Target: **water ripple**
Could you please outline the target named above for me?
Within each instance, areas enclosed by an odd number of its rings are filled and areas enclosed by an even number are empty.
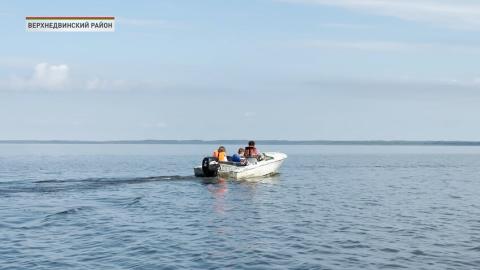
[[[198,179],[191,176],[191,166],[199,161],[197,156],[178,155],[162,156],[57,156],[0,158],[0,266],[6,269],[269,269],[478,269],[480,246],[480,184],[478,180],[479,157],[474,155],[327,155],[321,154],[291,156],[280,174],[270,178],[238,182],[225,179]]]

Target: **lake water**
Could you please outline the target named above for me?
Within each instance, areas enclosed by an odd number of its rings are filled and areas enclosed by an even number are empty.
[[[480,269],[480,147],[338,146],[260,146],[261,150],[277,150],[290,155],[278,176],[246,182],[217,179],[204,180],[192,177],[192,167],[200,163],[202,157],[212,152],[214,146],[204,145],[22,145],[0,144],[0,269],[239,269]],[[230,153],[237,147],[226,145]]]

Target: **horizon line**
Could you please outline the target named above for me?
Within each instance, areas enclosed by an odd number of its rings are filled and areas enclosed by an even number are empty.
[[[285,140],[277,139],[275,140],[256,140],[256,144],[273,145],[393,145],[402,145],[447,146],[480,146],[480,141],[448,140]],[[0,144],[242,144],[247,142],[250,140],[199,140],[195,139],[187,140],[179,140],[163,139],[159,140],[155,139],[146,139],[144,140],[0,140]]]

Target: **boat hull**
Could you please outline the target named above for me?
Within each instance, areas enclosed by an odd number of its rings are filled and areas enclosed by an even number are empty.
[[[256,164],[257,165],[245,166],[244,168],[238,169],[239,168],[234,166],[228,165],[221,165],[218,175],[221,177],[225,177],[229,178],[240,179],[252,178],[266,176],[276,174],[283,163],[283,159],[278,161],[275,161],[264,164],[260,163]]]
[[[255,164],[244,166],[239,166],[230,164],[220,163],[220,168],[218,172],[218,176],[221,177],[237,179],[243,179],[261,177],[276,174],[287,157],[287,154],[272,152],[268,152],[270,153],[265,153],[267,160],[260,161]],[[195,176],[203,176],[202,167],[195,167],[194,170]]]

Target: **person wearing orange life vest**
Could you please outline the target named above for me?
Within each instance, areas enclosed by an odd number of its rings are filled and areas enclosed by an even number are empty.
[[[220,146],[217,150],[213,152],[213,157],[217,158],[219,162],[220,161],[227,161],[227,159],[226,150],[224,146]]]
[[[246,158],[247,164],[247,165],[250,164],[252,165],[257,164],[257,161],[261,161],[262,159],[262,157],[260,153],[255,146],[255,142],[253,141],[249,141],[247,147],[245,147],[244,157]]]
[[[247,147],[245,147],[244,157],[249,158],[255,158],[259,156],[259,152],[255,146],[255,141],[249,141]]]

